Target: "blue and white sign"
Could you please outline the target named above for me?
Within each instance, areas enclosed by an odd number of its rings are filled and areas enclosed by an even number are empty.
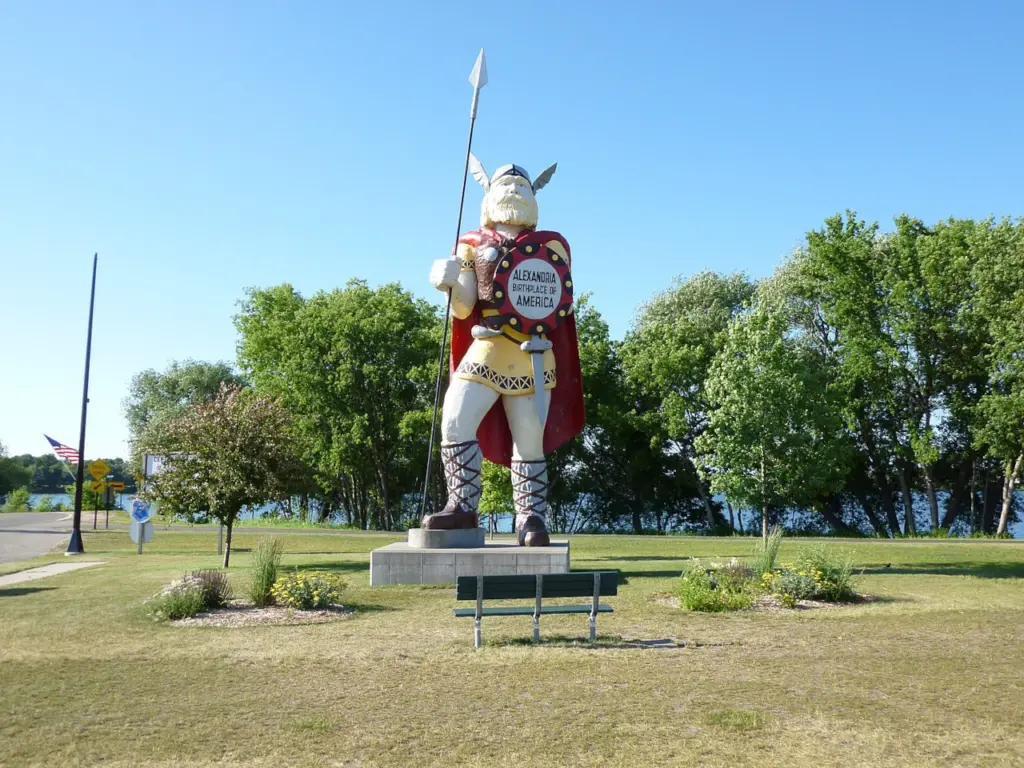
[[[150,502],[140,499],[134,499],[131,505],[131,509],[130,513],[133,520],[141,524],[149,521],[152,515],[152,506]]]

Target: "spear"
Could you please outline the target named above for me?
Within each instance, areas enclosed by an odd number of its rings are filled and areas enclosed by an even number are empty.
[[[457,226],[453,253],[457,252],[458,242],[462,227],[462,220],[475,121],[476,117],[480,91],[488,82],[484,48],[480,52],[468,80],[473,87],[473,94],[470,113],[469,133],[464,168]],[[447,343],[448,328],[452,297],[452,290],[449,288],[444,318],[443,336],[439,354],[438,369],[435,386],[435,395],[426,469],[420,512],[420,519],[425,515],[428,492],[440,397],[441,384],[444,368],[444,354]]]

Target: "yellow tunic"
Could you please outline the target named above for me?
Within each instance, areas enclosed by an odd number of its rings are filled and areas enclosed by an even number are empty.
[[[501,327],[502,335],[474,340],[453,375],[458,378],[481,383],[503,395],[521,395],[532,394],[534,390],[532,355],[522,350],[519,345],[531,337],[505,325]],[[552,389],[556,385],[555,358],[551,349],[543,352],[545,389]],[[462,271],[473,271],[475,267],[474,261],[463,259]],[[486,317],[499,313],[493,309],[484,309],[481,314]]]

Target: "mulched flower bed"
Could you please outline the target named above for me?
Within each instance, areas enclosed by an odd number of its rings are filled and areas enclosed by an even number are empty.
[[[170,623],[176,626],[198,626],[237,627],[257,625],[301,625],[325,623],[347,619],[355,615],[355,609],[343,606],[335,606],[325,609],[303,610],[277,606],[268,606],[260,608],[240,600],[232,600],[225,607],[206,612],[197,613],[194,617],[175,620]]]
[[[854,605],[872,602],[874,598],[869,595],[858,595],[858,599],[854,602],[841,603],[812,600],[798,600],[794,608],[785,607],[780,599],[771,595],[763,595],[754,601],[753,605],[736,612],[750,611],[763,612],[788,612],[808,610],[835,610]],[[681,604],[680,598],[669,593],[660,593],[650,596],[653,602],[675,608],[679,608]]]

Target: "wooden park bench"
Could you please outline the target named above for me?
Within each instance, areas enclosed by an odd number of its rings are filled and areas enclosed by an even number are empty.
[[[534,642],[540,642],[539,622],[541,614],[589,614],[590,640],[596,640],[596,621],[598,613],[613,612],[612,606],[599,603],[600,596],[617,596],[618,572],[606,572],[579,572],[559,574],[516,575],[462,576],[457,579],[457,601],[472,600],[476,602],[475,608],[453,609],[454,617],[473,617],[475,621],[475,648],[480,648],[482,641],[481,621],[484,616],[533,616]],[[483,607],[486,600],[509,600],[513,599],[535,599],[534,606]],[[543,598],[568,598],[573,597],[590,597],[591,601],[584,605],[542,605]]]

